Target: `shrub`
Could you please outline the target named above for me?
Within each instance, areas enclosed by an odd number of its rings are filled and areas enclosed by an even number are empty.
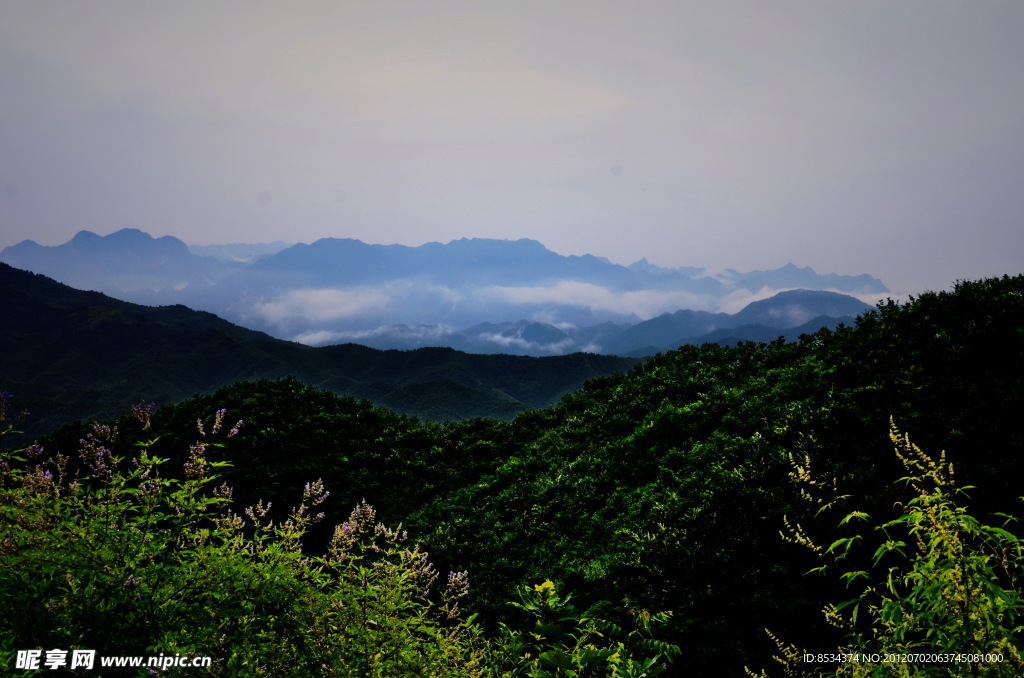
[[[890,434],[898,458],[908,474],[898,481],[912,491],[911,499],[895,505],[900,514],[869,529],[839,538],[824,548],[810,538],[799,524],[788,525],[784,538],[814,550],[827,564],[815,569],[823,572],[853,562],[856,568],[843,567],[842,579],[856,592],[855,598],[824,608],[825,618],[846,638],[838,649],[825,653],[806,653],[769,635],[775,640],[785,675],[870,677],[893,676],[1024,676],[1024,601],[1019,590],[1024,581],[1024,553],[1020,539],[1005,528],[1017,520],[1008,514],[998,514],[1003,526],[988,526],[969,514],[963,505],[968,487],[960,488],[955,484],[953,468],[942,453],[937,460],[928,456],[892,425]],[[802,494],[826,511],[847,498],[812,477],[809,458],[802,463],[793,461],[792,477],[804,486]],[[851,511],[838,522],[841,528],[870,524],[872,518],[863,511]]]
[[[627,609],[633,628],[628,631],[610,621],[579,616],[570,602],[571,596],[562,594],[554,582],[547,580],[540,584],[520,589],[520,601],[511,604],[527,614],[532,623],[525,632],[513,629],[502,622],[499,637],[493,644],[489,665],[504,677],[527,676],[531,678],[594,677],[624,678],[651,677],[661,674],[675,655],[680,654],[680,647],[655,639],[654,630],[669,619],[671,612],[654,612],[629,608],[627,599]]]
[[[2,453],[0,460],[0,610],[0,667],[14,667],[16,651],[31,649],[95,649],[98,655],[152,655],[212,656],[210,668],[186,670],[191,675],[302,676],[479,676],[483,642],[471,620],[463,619],[456,602],[468,589],[467,573],[452,573],[443,592],[433,591],[437,573],[403,531],[376,523],[374,509],[363,502],[336,529],[326,554],[312,557],[302,550],[307,527],[325,517],[315,511],[328,495],[321,482],[307,483],[298,506],[282,519],[272,521],[269,504],[235,512],[229,487],[218,485],[215,473],[222,464],[207,461],[207,449],[227,443],[241,424],[223,434],[224,410],[197,425],[199,436],[177,478],[167,474],[167,460],[150,455],[147,443],[122,459],[111,454],[118,429],[98,423],[82,441],[76,457],[30,448]],[[149,408],[136,408],[141,425],[148,426]]]

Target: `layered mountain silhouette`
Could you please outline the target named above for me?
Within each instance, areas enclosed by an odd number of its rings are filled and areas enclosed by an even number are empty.
[[[401,325],[380,328],[374,331],[355,334],[353,339],[365,345],[387,348],[395,347],[407,349],[440,344],[475,353],[507,353],[519,355],[558,354],[574,351],[599,352],[615,355],[642,357],[674,349],[683,344],[717,343],[725,345],[745,341],[769,342],[781,337],[791,341],[824,327],[835,328],[841,323],[852,324],[856,316],[870,309],[869,305],[851,296],[826,291],[792,290],[750,304],[736,314],[681,310],[630,325],[609,322],[585,327],[559,327],[549,324],[523,320],[514,322],[484,323],[459,331],[431,326],[412,327]]]
[[[352,344],[316,348],[278,339],[181,306],[149,307],[117,300],[100,293],[77,290],[42,276],[0,264],[0,298],[4,299],[4,313],[0,315],[0,389],[14,393],[17,406],[30,408],[32,430],[41,431],[73,419],[116,416],[141,399],[166,404],[243,379],[276,378],[293,375],[310,384],[438,421],[483,416],[508,418],[525,409],[548,406],[592,377],[630,369],[636,360],[587,354],[537,358],[502,355],[471,355],[445,348],[382,351]]]
[[[193,255],[185,243],[171,236],[153,238],[139,229],[123,229],[104,237],[82,230],[68,242],[58,246],[44,246],[27,239],[0,252],[0,261],[15,267],[43,274],[80,289],[130,292],[137,290],[171,289],[218,281],[241,266]]]
[[[154,238],[136,229],[126,229],[102,237],[84,230],[64,245],[48,247],[27,240],[0,252],[0,261],[49,276],[74,287],[101,291],[123,300],[150,305],[181,305],[214,313],[242,326],[311,345],[353,342],[383,348],[452,347],[471,352],[545,356],[579,351],[646,356],[687,342],[756,340],[786,336],[847,320],[869,306],[841,293],[876,297],[888,291],[880,281],[869,276],[824,275],[789,264],[776,270],[742,273],[730,270],[712,275],[700,267],[662,268],[642,260],[625,267],[591,255],[562,256],[533,240],[460,239],[444,244],[433,242],[416,247],[367,244],[357,240],[326,238],[310,244],[239,244],[193,248],[172,237]],[[769,300],[773,293],[794,288],[819,292]],[[755,303],[736,314],[725,313],[722,306],[738,307],[745,298]]]

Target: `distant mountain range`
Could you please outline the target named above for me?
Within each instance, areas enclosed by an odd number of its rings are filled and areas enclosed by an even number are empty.
[[[47,275],[74,287],[101,291],[121,299],[149,305],[181,304],[214,313],[242,326],[311,345],[351,342],[382,348],[448,346],[471,352],[544,356],[581,351],[635,356],[648,355],[687,343],[794,338],[801,333],[847,321],[870,306],[851,295],[874,299],[889,290],[872,276],[822,275],[790,264],[775,270],[740,273],[730,269],[713,275],[701,268],[661,268],[642,260],[625,267],[594,256],[561,256],[533,240],[464,239],[415,247],[367,244],[353,239],[322,239],[310,244],[233,244],[190,248],[174,237],[155,238],[133,228],[102,237],[84,230],[63,245],[49,247],[27,240],[0,251],[0,262]]]
[[[233,324],[211,314],[177,306],[153,308],[113,299],[101,293],[77,290],[44,277],[0,264],[0,297],[5,301],[0,320],[0,388],[15,395],[15,406],[32,411],[28,431],[38,433],[75,419],[113,417],[141,399],[165,405],[243,379],[276,378],[292,375],[309,384],[430,419],[447,420],[483,416],[510,418],[522,410],[547,406],[593,377],[630,369],[637,361],[633,359],[584,354],[538,358],[503,355],[471,355],[442,347],[412,351],[383,351],[351,344],[315,348],[278,339]]]
[[[794,290],[779,293],[769,299],[753,302],[736,314],[680,310],[631,325],[608,323],[584,327],[560,327],[545,323],[526,321],[479,324],[461,331],[448,330],[434,326],[410,327],[402,324],[356,334],[352,339],[367,346],[408,349],[440,344],[473,353],[507,353],[519,355],[560,354],[572,351],[599,352],[614,355],[642,357],[678,348],[682,344],[720,343],[731,344],[741,341],[772,341],[781,337],[791,341],[824,327],[834,328],[841,323],[851,324],[857,316],[872,307],[851,296],[825,291]]]

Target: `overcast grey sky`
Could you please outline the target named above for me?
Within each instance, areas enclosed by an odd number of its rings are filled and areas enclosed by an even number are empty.
[[[69,2],[0,0],[0,248],[27,238],[58,245],[83,228],[105,234],[128,226],[198,244],[351,237],[374,243],[418,244],[464,237],[535,238],[561,254],[594,253],[625,265],[644,256],[657,265],[766,270],[792,261],[824,272],[876,274],[898,293],[947,288],[955,279],[1024,272],[1024,2],[856,1],[480,2],[316,2]]]

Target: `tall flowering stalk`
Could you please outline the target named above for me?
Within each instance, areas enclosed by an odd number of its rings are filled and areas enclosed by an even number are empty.
[[[772,636],[780,651],[777,657],[787,676],[820,675],[851,677],[914,676],[1024,676],[1024,598],[1019,587],[1024,583],[1024,545],[1008,528],[1017,521],[1003,513],[1004,526],[988,526],[969,514],[963,505],[967,492],[956,484],[952,465],[941,453],[937,459],[926,454],[891,422],[890,438],[896,455],[907,473],[899,481],[911,491],[910,499],[894,505],[900,514],[873,527],[833,541],[827,548],[818,544],[797,524],[788,524],[784,537],[815,552],[826,564],[815,570],[826,572],[840,567],[856,554],[872,568],[846,571],[839,575],[856,594],[849,600],[825,607],[826,621],[846,633],[846,642],[832,654],[839,656],[911,657],[911,661],[852,661],[835,665],[803,664],[803,651]],[[814,481],[809,458],[801,462],[793,461],[792,478],[802,485],[804,496],[828,510],[847,498],[822,493],[830,486]],[[871,525],[872,517],[862,510],[849,511],[839,522],[840,526]]]

